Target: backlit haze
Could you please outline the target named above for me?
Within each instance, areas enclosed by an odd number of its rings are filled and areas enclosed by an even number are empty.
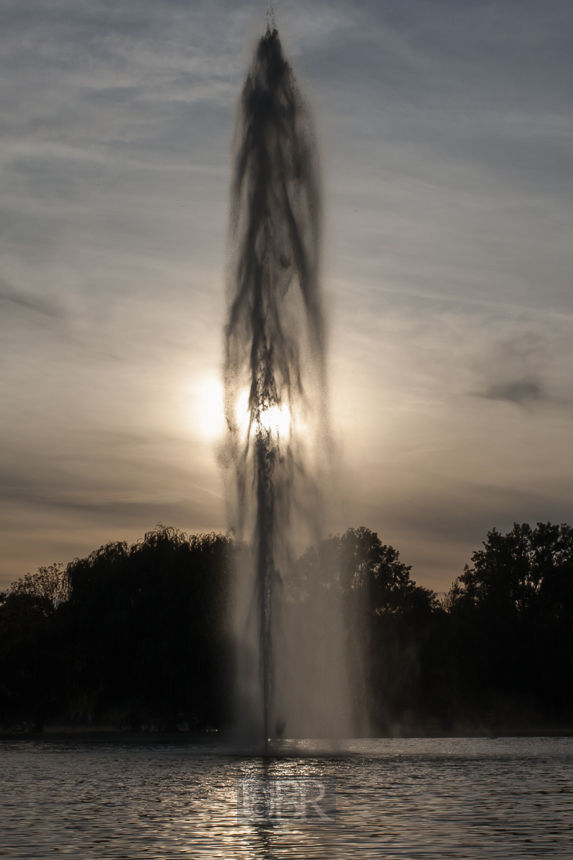
[[[398,549],[418,583],[444,591],[493,526],[506,531],[516,521],[573,522],[573,439],[572,162],[572,4],[564,2],[335,2],[275,2],[280,38],[312,105],[319,137],[325,200],[323,286],[328,313],[331,408],[338,452],[336,496],[331,531],[364,524]],[[224,495],[216,448],[223,432],[222,358],[230,145],[235,106],[256,38],[264,32],[266,3],[145,0],[134,2],[5,0],[1,38],[0,178],[1,533],[0,588],[37,566],[72,560],[112,540],[134,541],[159,522],[193,532],[227,530]]]

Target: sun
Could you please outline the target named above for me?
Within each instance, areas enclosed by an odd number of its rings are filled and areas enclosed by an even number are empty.
[[[283,439],[289,435],[292,423],[290,410],[286,404],[274,404],[260,410],[258,425],[273,436]],[[253,434],[257,432],[257,421],[251,422],[251,416],[249,404],[249,388],[244,388],[237,398],[235,412],[236,422],[242,434],[249,431]]]
[[[213,375],[196,380],[188,385],[183,398],[186,424],[190,426],[196,434],[206,440],[219,440],[225,435],[226,425],[224,405],[224,391],[222,381]],[[235,415],[236,425],[241,436],[256,435],[257,427],[271,434],[273,438],[284,440],[291,434],[292,416],[287,404],[274,404],[262,409],[259,414],[259,418],[251,421],[251,411],[249,405],[249,388],[244,388],[239,393],[235,402]]]
[[[290,411],[286,405],[275,404],[261,411],[260,416],[260,423],[263,429],[281,438],[285,438],[289,434],[291,423]]]

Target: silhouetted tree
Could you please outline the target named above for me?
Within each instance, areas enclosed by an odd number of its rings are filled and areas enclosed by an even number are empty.
[[[230,651],[228,637],[229,594],[232,572],[233,541],[221,535],[188,536],[177,530],[160,526],[131,548],[124,543],[109,544],[84,559],[77,559],[68,566],[69,599],[67,606],[69,633],[74,655],[73,684],[77,701],[101,713],[115,710],[136,727],[144,716],[160,718],[171,728],[181,718],[198,727],[221,724],[227,716]]]
[[[447,729],[457,719],[484,720],[495,709],[507,718],[529,711],[553,719],[573,716],[573,527],[540,523],[535,527],[517,524],[505,535],[493,529],[442,603],[431,590],[416,585],[398,552],[366,528],[350,529],[308,550],[299,560],[294,579],[285,583],[286,596],[313,618],[313,609],[329,610],[328,592],[335,588],[343,595],[346,645],[360,661],[370,690],[371,726],[383,732],[396,722],[412,727],[429,719]],[[137,729],[144,719],[172,729],[180,720],[199,730],[223,725],[230,718],[233,652],[229,630],[236,553],[242,550],[230,538],[215,534],[188,536],[178,530],[159,526],[134,545],[114,542],[66,566],[55,564],[26,575],[0,595],[0,722],[25,722],[40,727],[45,720],[78,710]],[[311,601],[324,600],[320,608]]]
[[[174,529],[159,526],[132,547],[123,542],[110,543],[83,559],[76,559],[64,570],[62,565],[40,568],[37,574],[27,574],[0,597],[0,719],[25,719],[40,724],[47,718],[70,712],[90,713],[136,728],[146,716],[169,729],[182,719],[193,728],[216,727],[228,719],[231,659],[227,624],[235,547],[232,539],[215,534],[190,537]]]
[[[411,567],[400,561],[399,552],[391,546],[383,544],[377,534],[363,526],[329,538],[316,549],[309,550],[301,560],[302,578],[319,576],[326,588],[337,587],[342,592],[346,609],[348,648],[363,666],[366,682],[370,689],[370,719],[375,729],[384,730],[390,723],[407,717],[415,719],[428,710],[441,714],[447,710],[447,680],[449,665],[442,659],[443,645],[439,643],[440,623],[445,621],[445,612],[432,591],[417,585],[410,577]]]
[[[572,526],[540,523],[534,528],[527,524],[516,524],[505,536],[494,529],[488,533],[484,548],[472,554],[472,563],[455,582],[448,595],[447,606],[453,625],[459,668],[460,690],[475,705],[479,700],[495,704],[496,697],[517,697],[516,701],[530,701],[545,715],[554,715],[573,704],[573,532]]]
[[[0,723],[11,719],[19,723],[24,721],[37,728],[41,727],[46,717],[50,715],[57,692],[51,680],[58,675],[55,663],[55,607],[48,597],[21,590],[0,594]]]
[[[40,567],[36,573],[29,573],[12,584],[10,588],[10,594],[24,594],[39,598],[46,598],[55,608],[68,598],[68,583],[67,574],[63,564],[56,563],[46,567]]]
[[[0,721],[11,718],[37,728],[41,727],[45,719],[51,715],[56,707],[61,689],[62,654],[58,623],[58,608],[67,598],[67,586],[63,564],[55,564],[47,567],[41,567],[36,574],[28,574],[13,583],[8,592],[0,593]]]

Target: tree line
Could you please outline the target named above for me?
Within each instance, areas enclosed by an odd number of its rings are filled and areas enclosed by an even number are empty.
[[[52,565],[20,579],[0,595],[0,725],[40,729],[47,721],[104,722],[122,729],[174,730],[177,726],[200,732],[226,727],[233,719],[233,640],[231,628],[234,562],[245,547],[220,534],[189,536],[173,528],[159,526],[138,543],[115,542],[67,565]],[[327,589],[339,588],[345,610],[345,637],[355,643],[369,695],[356,706],[367,709],[372,734],[386,733],[398,725],[413,729],[425,725],[446,732],[463,723],[495,726],[527,717],[534,721],[566,721],[573,716],[573,527],[540,522],[536,527],[518,523],[505,535],[493,529],[443,599],[412,581],[411,568],[400,561],[399,552],[366,528],[349,529],[345,534],[330,537],[298,559],[297,572],[301,583],[311,576]]]

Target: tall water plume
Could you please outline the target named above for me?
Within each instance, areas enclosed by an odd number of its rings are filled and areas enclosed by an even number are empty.
[[[342,736],[350,731],[344,639],[336,590],[314,580],[296,560],[303,548],[322,537],[324,471],[330,452],[325,352],[325,327],[319,276],[321,228],[320,181],[316,145],[309,110],[282,51],[277,29],[269,26],[258,44],[239,104],[234,141],[229,252],[229,306],[225,337],[225,406],[228,429],[227,455],[230,525],[246,547],[239,570],[235,613],[237,644],[237,712],[241,728],[260,740],[280,736]]]

